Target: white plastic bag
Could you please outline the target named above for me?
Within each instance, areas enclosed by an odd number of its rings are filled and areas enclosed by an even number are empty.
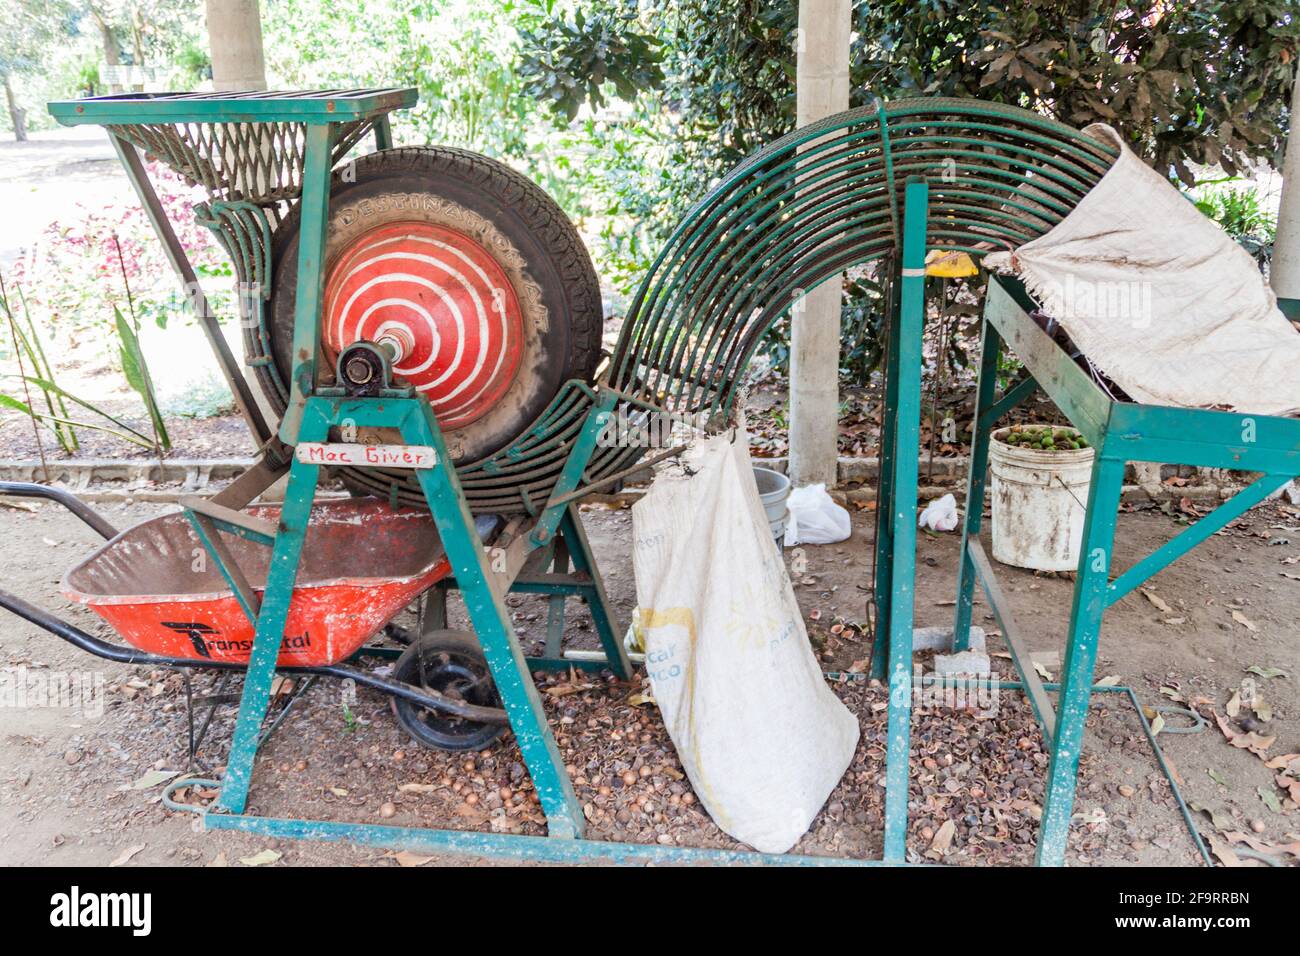
[[[787,547],[799,544],[828,544],[846,540],[852,533],[851,519],[848,511],[836,503],[827,492],[824,483],[794,489],[788,498],[789,520],[786,530],[784,542]]]
[[[932,501],[922,510],[918,520],[918,526],[928,528],[933,531],[950,531],[955,529],[959,521],[955,497],[951,494],[946,494],[940,498]]]
[[[859,735],[858,721],[829,689],[813,654],[782,558],[772,546],[770,530],[753,479],[744,431],[731,442],[726,435],[704,440],[687,454],[691,477],[660,476],[633,509],[634,559],[638,604],[637,621],[654,696],[686,773],[703,805],[722,830],[763,852],[785,852],[802,836],[851,761]]]

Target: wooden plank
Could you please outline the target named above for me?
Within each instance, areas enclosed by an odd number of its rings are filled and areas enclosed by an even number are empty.
[[[1041,388],[1094,446],[1100,447],[1105,437],[1113,403],[1076,363],[1031,318],[1000,279],[989,280],[984,316],[998,331],[1009,349],[1017,355]]]
[[[179,502],[182,507],[199,514],[250,533],[250,534],[268,539],[267,543],[275,539],[278,530],[275,524],[252,516],[201,497],[189,495],[181,497]]]

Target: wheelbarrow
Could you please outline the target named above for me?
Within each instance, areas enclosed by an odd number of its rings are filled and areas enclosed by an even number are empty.
[[[478,644],[459,631],[435,628],[416,638],[391,623],[396,616],[452,572],[430,513],[410,508],[395,509],[373,498],[323,502],[313,508],[302,562],[276,667],[281,672],[344,678],[390,695],[398,719],[420,744],[450,750],[478,749],[502,732],[508,723]],[[246,669],[254,639],[254,627],[233,587],[210,561],[195,528],[182,511],[146,520],[121,532],[68,491],[30,483],[0,482],[0,495],[44,498],[60,503],[107,540],[98,550],[68,571],[60,584],[63,595],[96,611],[125,640],[126,646],[102,639],[0,590],[0,605],[89,653],[120,663],[236,671]],[[224,549],[259,598],[265,591],[269,551],[238,535],[222,533]],[[379,634],[405,644],[388,677],[350,665],[381,649],[365,646]],[[279,506],[248,508],[249,517],[275,522]],[[476,521],[479,534],[490,539],[500,522],[487,516]]]

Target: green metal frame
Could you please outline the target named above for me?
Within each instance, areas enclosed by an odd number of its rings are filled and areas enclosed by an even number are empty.
[[[433,447],[438,464],[417,472],[419,485],[433,517],[454,576],[439,583],[436,593],[440,603],[449,589],[459,589],[543,808],[551,838],[575,840],[583,834],[584,821],[530,673],[536,669],[608,668],[624,680],[633,674],[577,510],[575,495],[618,397],[610,390],[571,381],[564,392],[583,396],[580,413],[562,446],[566,457],[557,483],[530,523],[489,556],[480,537],[440,429],[428,403],[406,390],[392,390],[378,398],[350,398],[317,386],[320,306],[331,172],[343,124],[370,121],[379,149],[392,145],[386,112],[414,104],[412,89],[289,94],[187,95],[109,97],[51,104],[51,113],[64,124],[106,124],[130,177],[184,280],[193,276],[132,145],[115,128],[143,125],[202,123],[297,123],[303,128],[300,238],[293,346],[296,361],[289,385],[289,406],[276,436],[284,446],[327,441],[339,426],[394,428],[406,443]],[[321,468],[295,459],[288,466],[288,484],[278,524],[271,526],[238,512],[283,471],[287,455],[282,448],[280,459],[259,467],[257,475],[215,503],[187,502],[186,515],[256,630],[228,762],[209,821],[247,819],[244,815],[284,631]],[[217,233],[245,276],[268,278],[267,221],[260,206],[240,200],[215,200],[197,209],[200,219]],[[503,600],[509,591],[550,595],[550,638],[546,657],[525,657]],[[568,596],[587,601],[605,652],[603,661],[571,660],[562,655],[557,638]],[[266,586],[260,598],[232,559],[222,533],[237,535],[272,548]],[[231,382],[243,382],[229,353],[217,352]],[[258,441],[274,445],[259,415],[249,421]],[[305,830],[324,834],[329,824],[301,822]],[[384,648],[364,648],[359,654],[389,656]],[[204,305],[199,314],[216,326]],[[469,835],[447,835],[452,842]]]
[[[985,302],[980,367],[953,640],[955,650],[967,646],[975,582],[981,583],[1051,749],[1037,857],[1039,865],[1063,865],[1098,643],[1105,609],[1300,474],[1300,420],[1216,411],[1117,402],[1108,397],[1028,315],[1035,306],[1018,281],[991,276]],[[998,419],[1041,387],[1096,450],[1068,629],[1062,678],[1055,706],[1029,660],[1018,627],[979,540],[991,433]],[[1261,478],[1112,580],[1113,541],[1125,467],[1128,461],[1145,461],[1263,472]],[[995,399],[998,358],[1004,346],[1018,356],[1031,376]]]
[[[1023,110],[965,100],[909,100],[839,115],[791,134],[741,164],[679,226],[638,291],[604,383],[568,382],[525,436],[486,460],[454,468],[428,402],[397,390],[376,398],[349,398],[315,386],[331,165],[368,128],[380,149],[392,145],[386,113],[415,103],[414,90],[367,90],[299,94],[129,95],[50,104],[59,122],[105,124],[182,278],[198,286],[124,130],[170,124],[300,124],[303,137],[298,276],[288,409],[274,437],[261,419],[229,352],[213,345],[267,460],[215,505],[191,504],[186,514],[256,628],[230,755],[216,803],[202,814],[207,827],[376,845],[550,860],[871,863],[583,841],[583,819],[529,671],[544,667],[610,668],[622,678],[632,673],[574,503],[581,490],[616,480],[641,457],[641,450],[599,448],[598,438],[616,407],[724,414],[762,332],[788,310],[794,291],[813,287],[853,265],[881,257],[894,258],[877,558],[877,643],[872,666],[890,685],[884,864],[905,863],[912,682],[917,462],[926,250],[935,246],[981,254],[990,235],[1019,243],[1052,227],[1105,171],[1112,154],[1079,132]],[[328,439],[343,424],[397,429],[406,442],[434,447],[439,463],[414,474],[454,570],[425,605],[434,620],[444,619],[446,590],[460,589],[548,821],[548,838],[261,818],[244,813],[320,468],[289,458],[286,446]],[[1053,863],[1062,854],[1095,646],[1071,639],[1038,860]],[[247,277],[267,277],[266,202],[246,203],[226,182],[199,211]],[[508,591],[550,595],[546,656],[525,657],[503,602]],[[605,661],[570,660],[558,652],[565,597],[588,601],[605,650]],[[1106,541],[1101,571],[1082,576],[1072,635],[1101,620],[1113,522],[1090,514],[1088,542]],[[230,559],[221,532],[237,534],[273,548],[266,587],[260,599]],[[977,509],[965,532],[956,642],[965,642],[973,580],[980,568]],[[289,482],[278,527],[263,526],[237,512],[288,466]],[[518,511],[526,513],[509,524],[490,561],[470,511]],[[979,406],[1005,410],[1027,387],[991,406],[997,332],[987,332]],[[1122,465],[1101,454],[1093,491],[1117,498]],[[1090,395],[1062,405],[1085,421],[1089,439],[1106,419]],[[1024,685],[1040,718],[1051,708],[1030,670]],[[983,431],[972,458],[986,464],[988,421]],[[398,486],[386,478],[375,486],[397,498]],[[391,657],[392,649],[368,648],[362,652]]]

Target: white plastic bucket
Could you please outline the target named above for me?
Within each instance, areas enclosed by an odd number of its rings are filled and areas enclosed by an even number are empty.
[[[774,470],[754,465],[753,471],[762,504],[779,551],[784,547],[785,532],[789,517],[787,502],[791,491],[791,482],[787,476]]]
[[[1013,430],[1007,426],[993,432],[990,449],[992,514],[992,551],[994,559],[1005,564],[1042,571],[1076,570],[1082,539],[1094,452],[1093,448],[1055,450],[1050,451],[1010,445],[999,439]]]

